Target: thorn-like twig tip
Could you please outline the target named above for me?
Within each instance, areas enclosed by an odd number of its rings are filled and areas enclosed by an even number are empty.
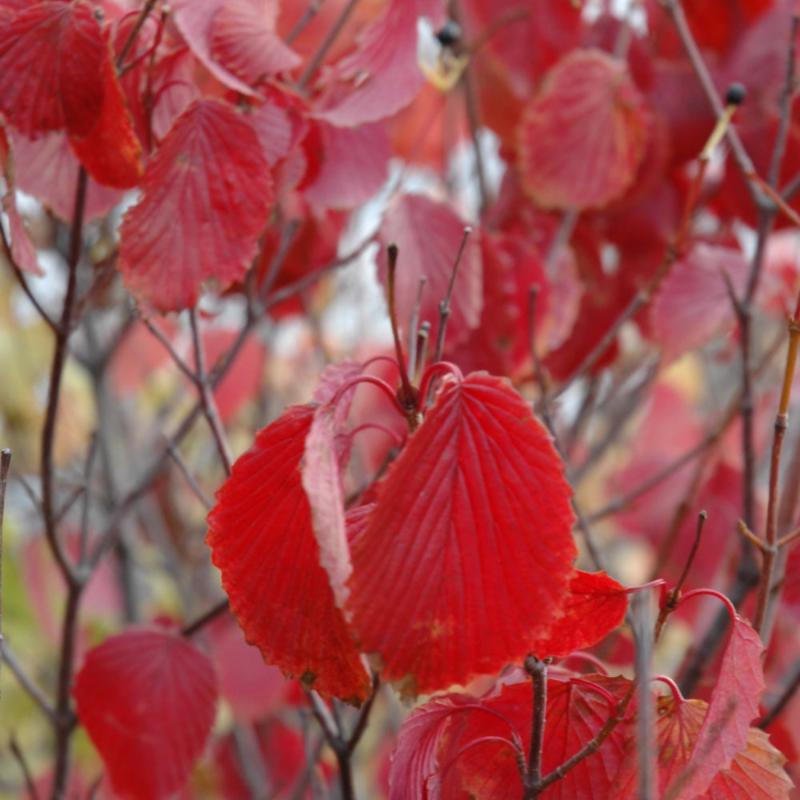
[[[398,247],[395,243],[391,243],[387,245],[387,255],[392,266],[396,263],[398,256]]]

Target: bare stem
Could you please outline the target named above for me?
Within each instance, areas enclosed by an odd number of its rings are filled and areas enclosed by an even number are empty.
[[[300,90],[304,89],[325,58],[328,52],[335,42],[358,4],[359,0],[349,0],[321,43],[318,49],[310,59],[305,69],[299,79],[297,85]]]
[[[441,360],[444,350],[447,324],[451,311],[450,305],[459,267],[472,229],[467,226],[464,229],[462,238],[452,268],[446,294],[439,305],[439,321],[436,346],[434,353],[434,362]]]
[[[229,603],[227,598],[224,598],[194,620],[181,629],[181,635],[188,638],[193,636],[214,620],[221,616],[229,611]]]
[[[542,779],[542,761],[544,742],[544,735],[546,720],[547,692],[547,662],[538,659],[533,656],[528,656],[525,660],[525,670],[531,678],[533,691],[533,709],[531,738],[529,756],[525,781],[526,791],[524,796],[525,800],[530,796],[529,792],[536,791]]]

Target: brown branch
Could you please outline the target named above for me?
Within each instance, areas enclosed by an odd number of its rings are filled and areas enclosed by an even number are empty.
[[[118,55],[116,63],[117,71],[122,74],[125,70],[124,63],[134,44],[142,28],[158,0],[147,0],[138,17],[130,33],[124,43]]]
[[[546,720],[547,692],[547,662],[538,659],[533,656],[528,656],[525,660],[524,667],[531,679],[533,692],[533,707],[531,737],[528,763],[524,782],[526,790],[524,796],[525,800],[529,797],[535,797],[542,779],[542,761]]]
[[[39,800],[39,795],[30,769],[24,754],[18,742],[14,733],[12,732],[9,738],[9,750],[16,761],[22,774],[29,800]]]
[[[20,686],[52,724],[56,718],[56,712],[42,690],[28,674],[13,654],[6,641],[0,638],[0,655],[17,681]]]
[[[466,226],[463,231],[463,235],[453,263],[445,296],[439,303],[439,317],[436,346],[433,359],[434,363],[441,360],[444,350],[447,325],[451,311],[450,304],[458,272],[467,244],[470,235],[472,231],[471,227]]]
[[[193,636],[214,620],[226,613],[230,610],[228,598],[227,597],[217,603],[204,613],[181,629],[181,635],[188,638]]]

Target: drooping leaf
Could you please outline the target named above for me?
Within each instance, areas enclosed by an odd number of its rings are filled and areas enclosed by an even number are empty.
[[[222,66],[251,86],[255,86],[274,74],[290,70],[301,64],[301,59],[275,32],[269,18],[268,7],[273,4],[258,0],[226,0],[218,9],[213,18],[211,26],[211,55]]]
[[[214,721],[217,693],[214,671],[207,657],[186,640],[170,632],[148,629],[132,629],[108,639],[88,653],[73,688],[79,718],[101,755],[115,792],[124,797],[160,799],[170,797],[184,785],[196,760],[201,754]]]
[[[790,795],[791,783],[783,768],[786,758],[769,743],[769,736],[756,728],[748,728],[744,745],[732,758],[730,765],[724,769],[709,770],[711,777],[707,789],[700,793],[687,789],[697,771],[703,768],[702,762],[694,761],[693,756],[709,705],[703,700],[685,700],[667,696],[657,699],[655,730],[657,751],[656,756],[658,795],[664,797],[690,797],[696,800],[787,800]],[[637,759],[634,739],[631,740],[629,753],[615,779],[615,795],[623,800],[632,799],[637,796]]]
[[[73,218],[77,182],[80,164],[70,146],[68,138],[64,133],[53,132],[32,140],[15,132],[11,137],[14,156],[16,183],[19,188],[37,198],[56,215],[65,221]],[[99,185],[90,176],[84,213],[85,219],[92,220],[109,212],[122,198],[122,191]]]
[[[379,263],[381,279],[386,282],[385,246],[393,243],[397,245],[399,254],[395,283],[395,301],[401,326],[407,325],[417,300],[421,278],[426,278],[420,309],[420,320],[429,320],[435,327],[439,312],[439,304],[445,297],[455,261],[464,233],[464,224],[449,206],[422,195],[404,195],[392,202],[387,210],[380,231],[380,239],[383,249]],[[473,232],[468,241],[460,266],[451,301],[451,311],[447,331],[447,342],[454,346],[465,337],[470,329],[476,328],[480,320],[482,275],[477,237]]]
[[[104,90],[102,107],[95,123],[85,135],[70,137],[70,143],[73,151],[91,176],[102,185],[123,189],[135,187],[142,174],[141,145],[134,131],[132,118],[125,104],[125,100],[113,63],[107,58],[103,65]]]
[[[728,768],[733,758],[746,746],[751,724],[759,712],[759,701],[765,686],[761,658],[763,647],[759,634],[744,620],[737,615],[731,619],[732,624],[720,665],[719,674],[689,759],[690,776],[682,786],[675,800],[689,800],[706,791],[719,771]]]
[[[736,319],[725,277],[726,275],[737,297],[743,296],[750,267],[741,252],[732,248],[699,243],[683,258],[676,262],[660,288],[650,309],[650,319],[653,336],[664,350],[665,358],[669,359],[705,344],[716,334],[735,325]]]
[[[66,3],[59,0],[44,0],[8,17],[0,17],[0,108],[12,125],[25,135],[31,137],[51,131],[66,129],[71,135],[82,136],[90,132],[100,116],[104,97],[104,61],[109,60],[109,52],[100,27],[89,2]]]
[[[569,594],[563,607],[563,615],[557,618],[545,637],[530,646],[530,651],[540,657],[563,657],[574,651],[591,647],[622,623],[627,607],[627,595],[624,587],[603,572],[591,573],[576,570],[569,586]]]
[[[256,251],[259,237],[272,202],[272,183],[267,164],[254,131],[232,108],[214,100],[202,100],[194,103],[179,117],[144,172],[141,200],[125,215],[120,232],[120,269],[131,291],[139,298],[161,311],[177,310],[191,307],[196,303],[202,284],[213,279],[224,287],[243,276]]]
[[[544,428],[534,418],[528,405],[502,380],[477,372],[461,382],[447,382],[433,408],[393,465],[381,487],[369,527],[352,546],[353,575],[348,606],[364,652],[380,654],[384,679],[401,682],[408,693],[431,692],[478,675],[497,672],[503,665],[526,654],[531,643],[546,634],[566,597],[576,550],[571,533],[570,491],[559,459]]]
[[[349,455],[350,441],[343,431],[355,387],[345,390],[346,384],[362,373],[362,365],[352,362],[344,362],[324,370],[314,400],[322,404],[317,409],[306,440],[302,471],[302,483],[311,508],[313,528],[320,551],[320,562],[328,574],[337,606],[343,607],[347,596],[346,583],[352,571],[345,517],[345,500],[342,472]],[[337,396],[341,389],[345,391],[341,396]]]
[[[320,564],[319,547],[313,533],[310,506],[301,482],[300,464],[304,454],[306,438],[314,418],[315,406],[294,406],[258,434],[253,447],[234,464],[233,473],[217,494],[217,504],[209,516],[208,542],[214,563],[220,570],[231,607],[250,644],[257,646],[266,660],[325,695],[351,700],[364,699],[370,682],[340,610],[336,607],[327,574]]]
[[[318,175],[305,189],[305,197],[311,204],[324,208],[349,209],[364,203],[377,193],[387,178],[390,152],[385,126],[381,123],[367,124],[352,128],[338,128],[320,121],[320,132],[322,143],[322,161]]]
[[[644,152],[647,122],[642,100],[631,80],[624,64],[597,50],[575,50],[562,59],[548,75],[540,92],[525,109],[519,130],[520,170],[524,187],[533,199],[543,208],[570,209],[600,208],[622,195],[631,183]]]
[[[226,0],[205,0],[201,3],[194,0],[175,0],[171,4],[175,24],[194,55],[209,71],[218,80],[230,89],[251,96],[253,91],[248,84],[216,61],[211,52],[214,18],[226,3]]]
[[[332,66],[326,76],[326,88],[319,102],[316,116],[335,126],[356,126],[386,118],[408,105],[422,85],[424,78],[417,62],[417,19],[420,12],[427,12],[440,17],[442,5],[438,0],[408,0],[388,4],[384,13],[364,31],[356,51],[345,56]]]

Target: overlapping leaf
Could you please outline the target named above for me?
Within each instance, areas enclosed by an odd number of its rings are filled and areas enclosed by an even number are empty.
[[[464,234],[464,224],[449,206],[422,195],[405,195],[396,199],[388,208],[379,233],[382,245],[396,244],[400,253],[395,283],[395,302],[401,325],[407,324],[417,300],[421,278],[426,278],[420,309],[420,320],[429,320],[433,325],[438,318],[439,304],[445,297],[457,254]],[[449,344],[457,344],[479,323],[482,301],[481,293],[482,283],[480,255],[477,239],[473,234],[467,243],[451,302],[451,314],[447,331]],[[379,263],[382,280],[386,280],[386,261],[384,252]]]
[[[79,718],[101,755],[115,792],[120,796],[158,800],[172,796],[184,785],[196,760],[201,754],[214,721],[217,691],[213,668],[207,657],[186,640],[169,632],[147,629],[132,629],[108,639],[88,653],[73,688]]]
[[[532,695],[529,681],[501,685],[480,699],[467,694],[451,694],[436,698],[415,711],[402,726],[392,760],[390,782],[392,800],[403,798],[432,800],[459,797],[478,797],[482,800],[503,800],[520,797],[523,789],[518,763],[527,758],[532,714]],[[557,768],[594,738],[610,717],[612,702],[620,702],[631,684],[625,679],[593,675],[580,680],[549,679],[547,692],[546,729],[542,759],[543,775]],[[606,800],[615,786],[615,779],[626,756],[632,714],[628,713],[596,753],[586,758],[540,795],[545,800]]]
[[[380,654],[385,679],[400,682],[408,693],[428,692],[499,670],[504,664],[524,656],[532,642],[545,635],[565,601],[576,551],[571,532],[570,490],[559,459],[544,428],[534,419],[527,404],[502,380],[477,372],[461,382],[448,382],[417,432],[392,466],[380,490],[368,529],[352,546],[353,573],[349,608],[364,652]]]
[[[108,48],[89,2],[66,3],[59,0],[44,0],[8,17],[0,18],[0,109],[20,132],[31,137],[50,131],[66,129],[71,135],[84,136],[91,131],[100,116],[104,94],[104,60],[108,60]]]
[[[142,199],[125,215],[120,232],[120,269],[131,291],[141,300],[162,311],[177,310],[194,306],[204,282],[213,280],[224,287],[243,276],[253,257],[272,201],[272,181],[256,133],[232,108],[214,100],[202,100],[194,103],[179,117],[148,165],[142,180]]]
[[[424,78],[417,62],[417,19],[420,12],[441,19],[441,0],[408,0],[388,4],[384,13],[363,32],[359,48],[333,65],[326,77],[327,89],[319,101],[317,116],[334,126],[355,126],[384,119],[408,105],[422,85]]]
[[[212,20],[210,45],[213,58],[228,70],[251,86],[255,86],[274,74],[292,69],[300,64],[301,59],[274,31],[270,24],[268,6],[273,5],[263,0],[229,0],[220,5]]]
[[[642,100],[628,75],[624,64],[597,50],[575,50],[562,59],[549,74],[541,91],[525,109],[519,130],[520,170],[524,186],[533,199],[544,208],[569,209],[598,208],[621,196],[632,182],[644,153],[647,119]]]
[[[591,647],[622,623],[627,607],[627,597],[625,588],[603,572],[591,573],[576,570],[569,584],[569,592],[560,617],[556,619],[545,637],[531,645],[530,650],[539,657],[563,657],[574,651]]]
[[[258,434],[254,446],[234,464],[232,475],[218,492],[217,504],[209,516],[208,542],[214,563],[219,569],[232,608],[250,643],[258,647],[266,660],[324,694],[351,700],[364,699],[370,683],[340,610],[336,607],[327,574],[320,564],[320,551],[312,528],[311,509],[301,482],[300,466],[316,407],[308,405],[291,407],[285,414]]]
[[[694,246],[686,256],[675,263],[661,287],[651,307],[650,318],[654,338],[663,347],[666,358],[672,358],[705,343],[720,331],[735,326],[735,315],[728,287],[728,281],[737,298],[743,296],[749,270],[747,262],[741,252],[731,248],[700,243]]]

